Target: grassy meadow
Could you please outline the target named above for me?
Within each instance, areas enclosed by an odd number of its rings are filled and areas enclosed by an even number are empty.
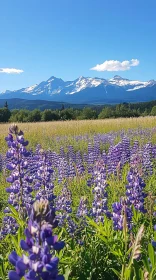
[[[3,157],[3,162],[0,174],[0,217],[1,233],[6,232],[0,235],[0,279],[16,279],[58,279],[51,276],[43,277],[39,271],[35,271],[32,278],[27,276],[32,267],[30,263],[25,268],[23,274],[19,274],[17,262],[9,262],[8,258],[12,251],[16,251],[18,255],[22,258],[23,253],[30,258],[31,250],[24,251],[20,244],[20,240],[26,239],[24,231],[30,218],[26,209],[33,207],[29,200],[35,201],[42,197],[50,202],[51,193],[55,195],[53,201],[59,224],[51,233],[58,235],[58,239],[64,242],[64,247],[56,251],[54,246],[49,245],[51,254],[59,258],[58,270],[65,280],[146,280],[156,279],[156,256],[155,252],[156,242],[156,232],[154,227],[156,223],[156,117],[140,117],[140,118],[53,122],[29,123],[19,123],[18,127],[24,132],[24,139],[29,141],[29,146],[24,146],[27,150],[31,149],[29,157],[19,153],[22,146],[21,138],[12,134],[15,142],[9,142],[9,148],[4,138],[8,135],[9,124],[0,124],[0,153]],[[4,190],[10,188],[15,184],[19,183],[18,192],[13,194]],[[13,149],[13,154],[6,160],[4,155],[8,149]],[[41,249],[45,244],[41,243],[37,245],[36,236],[32,235],[33,243]],[[43,263],[43,259],[38,254],[32,262],[37,262]],[[8,277],[8,271],[16,268],[16,273]],[[5,168],[7,163],[14,163],[9,167]],[[23,174],[16,177],[14,172]],[[9,212],[3,211],[10,206]],[[23,168],[23,159],[27,166]],[[44,265],[44,272],[48,269]],[[38,143],[42,146],[37,148]],[[6,183],[6,178],[10,178]]]
[[[91,136],[95,134],[102,133],[108,133],[112,131],[116,131],[134,129],[143,128],[150,128],[155,127],[156,123],[156,117],[140,117],[138,118],[130,118],[95,120],[61,121],[34,123],[19,123],[18,125],[23,132],[25,136],[29,141],[31,147],[35,147],[39,142],[45,149],[52,148],[56,149],[58,142],[56,137],[63,136],[68,137],[70,143],[72,140],[72,136],[82,135],[87,134]],[[8,129],[10,125],[9,123],[5,124],[0,124],[0,152],[6,149],[5,141],[4,139],[8,132]]]

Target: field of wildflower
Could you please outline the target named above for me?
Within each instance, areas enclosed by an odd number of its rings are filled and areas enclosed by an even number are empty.
[[[118,280],[149,280],[156,279],[156,128],[156,117],[151,117],[141,118],[86,121],[51,122],[47,123],[5,124],[0,124],[0,279],[17,280],[21,279],[34,280],[79,280]]]

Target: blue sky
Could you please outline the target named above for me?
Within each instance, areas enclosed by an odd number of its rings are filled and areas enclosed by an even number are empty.
[[[8,89],[12,90],[32,85],[48,79],[51,76],[60,77],[65,80],[71,80],[75,79],[79,76],[85,76],[110,78],[117,75],[131,79],[136,79],[145,80],[156,79],[156,18],[155,14],[156,8],[156,0],[46,0],[0,0],[0,17],[1,21],[0,34],[0,91]],[[11,73],[17,71],[22,69],[23,73]],[[114,69],[118,71],[111,71]]]

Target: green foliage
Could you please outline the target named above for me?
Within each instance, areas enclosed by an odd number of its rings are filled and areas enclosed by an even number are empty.
[[[42,114],[42,119],[43,121],[47,121],[58,120],[58,115],[56,114],[57,113],[49,109],[45,110],[44,110]]]
[[[40,110],[36,109],[34,110],[31,112],[30,112],[29,116],[28,121],[32,122],[36,122],[41,121],[41,119],[42,115]]]
[[[96,111],[88,107],[86,107],[82,110],[81,119],[96,119],[97,118],[97,114]]]
[[[111,107],[105,107],[98,116],[99,120],[100,119],[110,118],[113,117],[113,111]]]
[[[144,116],[153,115],[151,116],[156,116],[156,101],[146,102],[133,104],[129,103],[126,103],[114,105],[101,105],[84,107],[82,110],[78,104],[78,106],[74,105],[73,108],[65,108],[63,103],[60,110],[56,109],[54,110],[50,109],[46,109],[43,111],[38,110],[40,109],[35,109],[32,111],[26,109],[22,109],[18,110],[15,109],[11,111],[8,109],[8,105],[6,100],[3,108],[0,109],[0,122],[35,122],[46,121],[69,120],[83,120],[96,119],[119,118],[124,118]]]
[[[29,111],[25,109],[20,109],[22,110],[14,110],[12,115],[11,113],[10,121],[13,122],[28,122],[29,120],[29,116],[30,112]]]
[[[151,111],[151,115],[154,116],[156,116],[156,106],[154,106]]]
[[[62,109],[59,113],[59,118],[62,120],[68,120],[75,119],[74,112],[75,111],[71,108],[67,109]]]

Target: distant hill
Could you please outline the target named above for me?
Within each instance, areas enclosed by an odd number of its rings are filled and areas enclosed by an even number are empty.
[[[59,102],[42,100],[30,100],[15,98],[10,99],[6,98],[7,99],[0,99],[0,108],[4,106],[5,102],[7,101],[9,109],[11,110],[16,109],[25,109],[30,110],[39,109],[42,111],[44,111],[46,109],[53,109],[51,110],[61,109],[63,104],[65,109],[70,107],[80,109],[85,107],[89,105],[85,104],[71,104],[63,102]]]

